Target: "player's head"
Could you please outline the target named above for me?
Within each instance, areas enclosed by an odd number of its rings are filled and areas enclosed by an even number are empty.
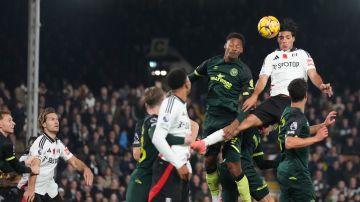
[[[280,50],[289,50],[293,48],[293,43],[294,45],[296,33],[298,28],[297,25],[292,19],[287,18],[283,20],[283,21],[281,24],[280,31],[277,38]]]
[[[307,97],[307,87],[308,89],[307,82],[303,79],[299,78],[297,79],[293,79],[295,80],[291,81],[288,87],[289,94],[291,98],[291,101],[294,102],[306,101]]]
[[[59,130],[59,121],[58,116],[54,108],[49,107],[49,108],[44,109],[40,114],[38,118],[38,123],[39,127],[43,132],[48,133],[54,133],[56,134]]]
[[[147,88],[146,87],[144,94],[144,99],[145,105],[147,109],[157,107],[155,106],[160,106],[165,97],[164,91],[160,88],[155,86]]]
[[[231,32],[226,38],[226,42],[224,46],[225,51],[224,58],[227,58],[231,60],[237,59],[243,51],[243,48],[245,44],[245,38],[241,33]]]
[[[10,111],[5,109],[0,109],[0,132],[1,132],[7,135],[10,134],[12,134],[14,132],[15,122],[14,122]]]
[[[168,86],[169,86],[172,91],[176,91],[182,89],[186,90],[187,94],[189,94],[191,89],[191,83],[189,79],[185,70],[186,69],[181,68],[177,68],[170,71],[166,78]]]

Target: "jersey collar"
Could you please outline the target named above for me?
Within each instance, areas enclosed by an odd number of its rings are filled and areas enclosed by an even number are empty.
[[[294,46],[293,48],[287,51],[283,51],[284,52],[292,52],[297,50],[296,46],[295,48]],[[281,49],[277,48],[279,49],[276,49],[276,51],[282,51]]]
[[[50,136],[45,133],[44,134],[52,144],[53,143],[55,142],[57,138],[54,139],[50,137]]]
[[[177,98],[184,104],[187,102],[184,101],[179,97],[175,95],[172,95]]]

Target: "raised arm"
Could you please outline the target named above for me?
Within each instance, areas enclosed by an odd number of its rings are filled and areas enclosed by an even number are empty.
[[[327,116],[324,122],[323,123],[311,126],[310,127],[310,134],[314,134],[320,129],[325,126],[326,126],[326,127],[331,125],[335,123],[335,120],[337,113],[336,111],[331,111]]]
[[[83,173],[84,178],[85,180],[85,184],[89,186],[91,186],[93,182],[93,174],[90,169],[90,168],[85,165],[84,162],[83,162],[74,156],[72,156],[68,161],[68,163],[72,165],[75,169]]]
[[[326,127],[324,126],[317,131],[316,135],[312,137],[302,138],[294,136],[286,136],[285,141],[285,148],[288,149],[293,149],[306,147],[311,145],[317,142],[319,142],[326,138],[328,135],[328,131]]]
[[[242,107],[242,111],[247,111],[256,105],[256,104],[258,97],[262,92],[266,86],[269,76],[265,74],[261,74],[263,75],[260,75],[258,80],[256,83],[254,91],[250,97],[244,103]]]
[[[194,71],[195,72],[193,72],[188,75],[189,79],[192,83],[198,80],[199,79],[207,76],[207,65],[209,60],[206,60],[200,64]]]
[[[311,69],[309,69],[307,73],[312,83],[322,92],[326,94],[330,97],[334,94],[333,93],[332,87],[330,83],[324,84],[322,79],[320,75],[317,72],[315,68]]]

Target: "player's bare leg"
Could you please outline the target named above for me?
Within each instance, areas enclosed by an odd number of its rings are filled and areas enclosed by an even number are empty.
[[[235,182],[237,186],[238,192],[243,202],[251,202],[251,199],[249,185],[247,177],[246,177],[241,168],[241,163],[239,162],[226,162],[226,164],[231,175],[232,175]]]
[[[217,167],[217,156],[206,156],[205,159],[206,178],[206,181],[207,183],[212,197],[212,201],[216,202],[220,201],[220,197],[219,192],[220,192],[219,185],[219,175]]]
[[[253,114],[249,114],[240,124],[233,132],[232,134],[224,134],[224,138],[225,140],[229,140],[239,134],[243,131],[252,127],[258,127],[263,125],[263,123],[257,116]]]

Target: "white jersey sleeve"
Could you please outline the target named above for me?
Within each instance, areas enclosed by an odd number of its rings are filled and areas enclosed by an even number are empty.
[[[36,139],[30,148],[29,153],[30,156],[33,156],[37,158],[42,162],[45,156],[46,151],[44,147],[46,139],[41,135]]]
[[[269,54],[264,60],[259,76],[264,75],[270,76],[272,74],[273,68],[271,56],[273,54]]]
[[[73,155],[69,150],[63,143],[62,141],[59,141],[60,154],[61,158],[62,158],[66,161],[70,159]]]
[[[173,95],[169,98],[165,99],[161,105],[158,118],[157,121],[156,127],[153,135],[152,142],[159,152],[162,155],[171,163],[178,169],[182,166],[182,162],[181,161],[171,148],[166,139],[167,136],[171,127],[175,122],[179,115],[180,110],[177,108],[179,107],[178,102]]]
[[[310,69],[314,69],[316,68],[313,60],[309,53],[304,50],[303,49],[300,53],[301,61],[302,65],[300,66],[303,66],[305,71],[307,72]]]

